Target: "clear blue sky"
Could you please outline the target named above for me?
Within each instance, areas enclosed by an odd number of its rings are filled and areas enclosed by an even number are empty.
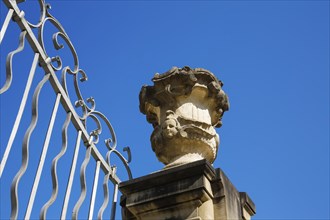
[[[257,214],[254,219],[329,219],[329,48],[329,1],[287,1],[49,1],[52,6],[51,13],[61,22],[78,52],[81,68],[85,70],[89,77],[82,89],[86,97],[94,96],[98,108],[109,118],[116,131],[119,147],[130,146],[133,158],[131,166],[134,177],[142,176],[161,169],[163,165],[157,160],[151,149],[149,139],[152,129],[138,109],[138,95],[142,85],[151,85],[151,79],[156,72],[164,72],[175,66],[201,67],[211,71],[225,83],[223,88],[229,97],[231,108],[223,117],[223,127],[217,130],[221,139],[220,149],[214,167],[223,169],[239,191],[246,191],[257,205]],[[1,132],[1,156],[8,138],[8,131],[4,131],[15,118],[16,107],[21,95],[13,84],[13,90],[1,98]],[[5,54],[17,46],[17,28],[12,23],[1,47],[1,86],[3,83]],[[5,203],[9,203],[9,190],[10,180],[1,180],[1,218],[8,218],[9,212],[3,208]],[[20,165],[20,156],[14,157],[15,152],[20,155],[20,141],[11,155],[11,171],[3,174],[9,179]],[[36,1],[22,3],[27,18],[38,15],[39,9]],[[20,80],[20,74],[18,70],[14,76],[19,88],[23,87],[26,79]],[[46,96],[41,108],[51,106],[53,102]],[[1,24],[4,18],[5,7],[1,2]],[[41,134],[34,137],[36,143],[45,137]],[[58,129],[59,133],[63,117],[64,113],[59,118]],[[50,192],[49,188],[40,190],[46,194]],[[18,58],[23,67],[23,55]],[[50,217],[56,217],[54,213],[50,211]],[[30,103],[26,107],[30,112]],[[29,124],[29,112],[26,116]],[[28,60],[25,70],[30,65]]]

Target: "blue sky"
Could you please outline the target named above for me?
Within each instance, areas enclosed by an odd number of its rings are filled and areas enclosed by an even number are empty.
[[[229,97],[230,109],[223,117],[223,126],[217,130],[222,140],[214,167],[223,169],[239,191],[246,191],[257,205],[257,213],[254,219],[329,219],[329,40],[329,1],[293,1],[49,1],[52,6],[51,12],[63,25],[78,53],[81,68],[85,70],[89,78],[81,87],[85,97],[94,96],[97,108],[109,118],[116,132],[119,148],[130,145],[132,153],[131,169],[134,177],[146,175],[163,167],[152,152],[149,140],[152,128],[139,111],[138,95],[142,85],[151,85],[151,79],[156,72],[165,72],[173,66],[183,67],[187,65],[193,68],[201,67],[211,71],[225,83],[223,88]],[[20,68],[29,68],[30,61],[23,56],[32,58],[32,52],[28,50],[16,58],[18,65],[11,90],[1,97],[1,157],[9,135],[8,126],[14,121],[21,94],[26,78],[18,74]],[[20,140],[15,141],[16,147],[11,154],[10,172],[5,170],[4,177],[1,181],[1,218],[8,218],[9,212],[3,208],[8,206],[10,180],[20,165]],[[1,46],[1,85],[3,84],[5,55],[17,46],[18,32],[16,25],[12,22]],[[36,0],[20,4],[26,13],[26,18],[33,20],[39,12]],[[48,88],[42,98],[41,112],[53,103],[49,97],[54,93]],[[22,127],[29,122],[30,103],[28,103]],[[58,116],[58,133],[63,122],[64,112]],[[33,136],[36,144],[43,141],[43,134]],[[5,7],[1,2],[1,24],[5,16]],[[50,191],[42,186],[40,190],[46,194]],[[70,62],[71,58],[64,52],[63,57]],[[39,71],[35,84],[43,74]],[[50,212],[50,217],[55,217],[55,211]],[[48,49],[49,53],[55,54],[54,50]],[[126,173],[122,168],[118,173]],[[38,211],[32,212],[38,217]]]

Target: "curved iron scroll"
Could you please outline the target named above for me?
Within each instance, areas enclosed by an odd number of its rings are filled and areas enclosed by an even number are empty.
[[[49,4],[46,4],[44,0],[39,0],[40,9],[40,21],[36,24],[32,24],[28,22],[31,28],[38,28],[38,40],[48,58],[49,63],[55,72],[61,71],[61,84],[65,92],[70,99],[70,96],[67,83],[69,74],[73,76],[75,96],[77,97],[77,100],[70,100],[74,103],[76,108],[82,108],[82,115],[79,116],[89,135],[93,137],[93,143],[98,144],[102,130],[102,120],[105,124],[110,134],[110,138],[105,138],[106,145],[110,151],[117,155],[123,163],[128,173],[129,179],[132,179],[132,174],[128,164],[131,160],[130,148],[125,146],[124,151],[128,152],[128,160],[116,149],[117,141],[114,130],[110,122],[105,115],[98,111],[96,111],[96,103],[93,97],[84,98],[80,89],[79,84],[81,82],[86,82],[88,79],[87,75],[84,70],[80,68],[78,56],[76,51],[68,35],[63,27],[60,23],[49,11],[51,8]],[[59,31],[53,33],[52,38],[53,45],[56,50],[61,50],[67,45],[71,53],[73,60],[72,66],[67,66],[63,67],[63,62],[61,56],[58,54],[51,55],[47,53],[45,41],[45,27],[48,23],[54,27]],[[89,130],[87,127],[87,121],[90,120],[96,124],[96,129]],[[60,43],[60,38],[65,42]]]

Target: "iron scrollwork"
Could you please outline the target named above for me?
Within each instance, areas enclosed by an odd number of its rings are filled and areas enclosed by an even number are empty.
[[[76,108],[81,108],[82,112],[79,116],[87,131],[87,121],[92,120],[96,126],[96,128],[88,132],[92,138],[93,144],[98,144],[102,130],[102,125],[101,120],[105,123],[107,128],[110,133],[110,138],[105,139],[105,144],[111,154],[112,153],[117,155],[123,163],[128,173],[129,179],[133,178],[128,164],[131,160],[130,147],[125,147],[123,151],[127,152],[128,160],[116,149],[117,141],[114,130],[110,122],[104,114],[96,110],[96,103],[93,97],[84,98],[80,89],[79,83],[86,82],[88,79],[87,75],[84,70],[80,68],[78,56],[76,51],[68,35],[60,23],[49,11],[51,8],[50,4],[46,4],[44,0],[39,0],[40,10],[40,21],[36,24],[29,23],[31,28],[38,28],[38,40],[44,51],[50,59],[48,60],[55,72],[61,71],[61,83],[68,97],[71,98],[68,90],[67,79],[68,75],[73,75],[74,89],[77,100],[73,102]],[[60,50],[64,48],[64,44],[60,42],[60,38],[63,40],[70,50],[73,60],[72,66],[67,66],[63,67],[63,62],[61,56],[57,55],[53,56],[48,55],[45,42],[45,27],[47,23],[52,24],[58,31],[52,34],[52,39],[53,45],[56,50]],[[109,158],[108,162],[111,167]]]
[[[69,123],[74,121],[80,123],[77,129],[79,140],[83,132],[86,149],[85,159],[82,165],[80,174],[81,182],[85,182],[85,171],[93,151],[98,151],[99,144],[104,123],[109,136],[104,139],[104,147],[106,150],[106,155],[102,156],[98,152],[96,158],[98,165],[102,161],[106,168],[103,185],[104,189],[104,200],[98,214],[99,219],[102,219],[103,212],[108,203],[108,186],[109,178],[113,182],[117,190],[120,181],[116,175],[117,167],[111,164],[110,158],[113,154],[117,156],[124,165],[129,179],[132,179],[132,175],[129,165],[131,158],[131,152],[128,146],[123,149],[127,154],[126,158],[117,149],[117,139],[113,128],[107,117],[101,112],[96,110],[96,103],[93,97],[84,98],[80,88],[80,83],[87,81],[88,77],[84,70],[80,68],[78,56],[76,51],[68,35],[61,24],[50,12],[51,6],[43,0],[38,0],[40,10],[40,14],[37,22],[30,22],[25,16],[25,11],[18,9],[18,4],[25,0],[4,0],[5,3],[9,10],[6,21],[12,18],[13,21],[19,23],[22,31],[19,37],[19,46],[7,55],[6,66],[6,79],[5,83],[0,90],[0,95],[10,89],[13,76],[12,65],[14,56],[18,53],[24,50],[25,39],[29,39],[28,42],[35,52],[35,57],[31,71],[33,75],[38,62],[40,66],[44,68],[45,72],[44,78],[38,85],[33,96],[33,104],[32,118],[30,125],[25,134],[22,150],[22,162],[21,167],[12,182],[11,189],[11,205],[12,207],[11,218],[16,219],[18,215],[18,185],[27,168],[29,159],[29,139],[36,125],[38,117],[38,99],[40,91],[45,83],[52,80],[56,81],[55,87],[54,91],[57,93],[58,99],[70,103],[66,107],[67,117],[62,129],[62,146],[61,150],[52,162],[52,167],[53,189],[51,197],[41,210],[40,217],[42,219],[46,218],[46,214],[48,209],[56,199],[58,188],[56,167],[59,160],[67,150],[67,131]],[[75,206],[72,217],[77,218],[80,206],[84,199],[86,191],[86,183],[81,185],[81,195]],[[58,53],[65,47],[69,48],[69,53],[73,61],[70,65],[64,65],[65,56],[61,57]],[[69,76],[72,77],[74,93],[76,100],[72,100],[67,83]],[[51,37],[51,41],[53,48],[45,40],[50,38],[46,37],[45,30],[48,25],[53,29]],[[1,32],[1,42],[9,22],[5,22],[4,27]],[[30,206],[30,200],[27,208],[31,210],[33,206],[33,199]],[[59,81],[55,73],[60,73],[60,80]],[[48,51],[56,51],[54,55],[49,54]],[[74,106],[82,112],[78,113],[72,106]],[[95,127],[93,128],[87,127],[92,123]],[[26,217],[30,217],[30,210]],[[1,167],[5,164],[1,162]]]

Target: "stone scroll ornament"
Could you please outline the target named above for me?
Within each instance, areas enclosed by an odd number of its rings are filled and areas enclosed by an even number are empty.
[[[158,160],[165,164],[167,168],[199,160],[204,159],[212,163],[216,160],[219,143],[219,136],[214,129],[222,125],[221,119],[223,115],[229,108],[229,104],[228,97],[222,89],[223,83],[216,78],[210,71],[200,68],[192,69],[186,66],[182,68],[174,67],[170,70],[162,74],[156,73],[153,79],[154,86],[143,86],[140,92],[139,98],[140,102],[140,111],[146,115],[147,121],[153,125],[154,130],[151,136],[152,149],[156,154]]]

